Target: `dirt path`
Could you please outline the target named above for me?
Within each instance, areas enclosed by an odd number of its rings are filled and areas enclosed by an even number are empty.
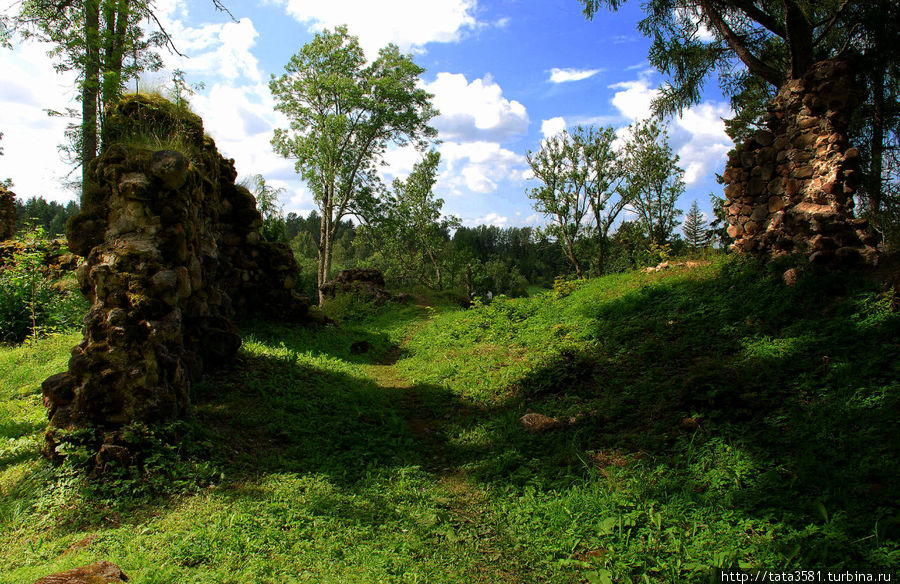
[[[516,555],[508,552],[512,544],[497,525],[497,517],[491,510],[482,488],[471,479],[465,469],[456,462],[444,436],[444,429],[453,415],[466,415],[453,402],[435,403],[433,398],[427,401],[423,391],[399,374],[396,364],[402,359],[403,349],[397,346],[379,363],[367,365],[378,386],[396,392],[401,400],[411,434],[420,440],[428,463],[423,466],[433,477],[443,495],[447,510],[459,532],[472,541],[481,557],[470,577],[477,583],[519,583],[529,581],[523,568],[509,560]]]

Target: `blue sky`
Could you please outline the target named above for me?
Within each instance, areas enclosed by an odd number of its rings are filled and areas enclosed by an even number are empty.
[[[635,30],[640,14],[638,2],[629,2],[617,13],[601,12],[591,23],[584,18],[577,0],[299,0],[225,1],[237,22],[213,10],[211,0],[157,0],[157,13],[185,57],[164,53],[167,70],[149,76],[140,83],[163,85],[176,67],[185,71],[188,82],[205,84],[191,102],[225,156],[234,158],[240,175],[262,173],[271,184],[285,188],[281,200],[286,211],[307,212],[315,207],[308,190],[293,172],[293,163],[274,155],[269,144],[273,129],[287,124],[274,110],[267,83],[271,75],[279,75],[288,59],[320,29],[346,24],[371,57],[389,41],[397,44],[427,70],[422,79],[442,114],[432,122],[440,131],[442,162],[436,192],[445,199],[445,212],[460,216],[465,224],[536,225],[545,222],[532,209],[525,192],[536,184],[530,178],[524,153],[538,149],[544,136],[578,124],[611,125],[619,129],[649,115],[649,102],[663,77],[650,69],[646,59],[649,42]],[[21,198],[39,195],[62,202],[75,196],[62,186],[62,178],[72,169],[56,153],[66,121],[48,118],[42,110],[76,107],[73,75],[56,75],[42,45],[31,44],[0,53],[0,125],[5,153],[0,159],[0,177],[11,177]],[[694,199],[708,212],[708,193],[720,191],[713,174],[722,171],[730,143],[720,119],[731,114],[712,79],[702,103],[669,122],[670,142],[686,171],[687,190],[678,206],[686,211]],[[408,173],[418,156],[413,150],[390,151],[384,173],[385,180]]]

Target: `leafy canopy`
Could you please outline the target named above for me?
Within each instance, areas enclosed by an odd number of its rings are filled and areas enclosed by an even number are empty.
[[[381,49],[378,58],[368,65],[357,38],[348,34],[343,25],[333,31],[325,30],[293,56],[285,68],[286,73],[270,82],[270,88],[277,102],[276,109],[286,115],[290,122],[289,128],[276,128],[272,143],[277,153],[296,160],[296,170],[308,184],[320,205],[336,208],[338,218],[349,212],[364,213],[363,195],[372,193],[363,187],[372,187],[377,180],[374,172],[389,144],[403,145],[411,142],[422,148],[438,133],[427,122],[438,113],[430,104],[431,94],[415,86],[423,70],[393,44]]]

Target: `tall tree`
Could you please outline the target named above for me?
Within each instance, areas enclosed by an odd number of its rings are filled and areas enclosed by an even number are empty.
[[[592,127],[585,129],[579,126],[573,133],[572,137],[583,166],[588,203],[591,209],[594,221],[593,225],[597,239],[596,264],[597,276],[602,275],[609,243],[609,233],[618,216],[630,201],[627,191],[621,188],[625,177],[624,167],[613,145],[616,139],[615,130],[611,127],[602,128],[598,130]]]
[[[583,268],[578,247],[591,242],[598,275],[602,272],[611,228],[619,214],[629,202],[629,196],[623,188],[624,168],[613,145],[617,137],[613,127],[599,128],[578,126],[571,134],[566,130],[544,140],[541,150],[536,153],[529,151],[526,156],[534,176],[544,184],[531,190],[528,196],[534,200],[534,208],[554,220],[548,231],[560,242],[578,277],[583,276]]]
[[[576,150],[570,135],[565,131],[544,139],[541,149],[537,152],[528,151],[526,158],[536,179],[540,181],[541,185],[530,190],[528,196],[533,202],[535,210],[549,217],[553,221],[545,230],[557,239],[562,247],[578,278],[583,278],[582,263],[576,248],[579,243],[585,238],[589,229],[586,221],[588,217],[588,194],[585,188],[584,172],[573,171],[577,157]]]
[[[126,82],[144,71],[160,69],[162,63],[156,49],[166,46],[175,51],[173,42],[154,14],[154,0],[23,0],[16,15],[0,18],[0,46],[7,42],[12,30],[18,31],[23,38],[49,43],[54,47],[48,53],[57,60],[56,71],[78,71],[79,97],[81,103],[80,122],[73,125],[67,133],[73,140],[72,152],[74,160],[82,165],[82,183],[86,180],[88,164],[100,153],[104,139],[104,114],[107,106],[120,96]],[[228,12],[220,0],[212,0],[217,10]],[[157,30],[147,32],[146,21],[154,21]]]
[[[276,109],[284,113],[290,122],[289,128],[276,129],[272,142],[274,149],[284,157],[296,159],[295,168],[312,191],[321,215],[317,276],[319,287],[330,278],[334,235],[341,218],[353,214],[364,217],[372,212],[379,183],[376,171],[389,144],[427,146],[427,139],[436,137],[437,132],[427,124],[437,113],[430,101],[433,96],[416,85],[423,70],[393,44],[381,49],[376,59],[368,64],[357,38],[348,34],[346,27],[338,27],[334,31],[324,30],[290,59],[282,76],[271,80],[270,89],[277,102]],[[324,301],[320,290],[318,302]]]
[[[897,106],[897,90],[900,85],[900,28],[895,24],[900,18],[900,3],[893,0],[647,0],[642,6],[645,16],[639,23],[639,30],[653,41],[648,57],[652,65],[669,77],[654,105],[657,113],[668,115],[700,102],[702,86],[709,76],[717,74],[724,93],[729,96],[736,115],[727,125],[732,138],[740,142],[760,123],[766,100],[788,80],[800,78],[821,60],[836,57],[854,58],[867,95],[866,106],[855,112],[854,137],[868,156],[864,187],[869,207],[877,211],[881,203],[886,173],[890,173],[890,165],[883,162],[899,143],[900,110]],[[593,19],[602,8],[617,10],[628,0],[579,0],[587,17]]]
[[[373,249],[381,256],[386,275],[409,283],[420,282],[431,288],[442,289],[447,259],[443,252],[449,241],[449,233],[460,226],[460,220],[455,216],[445,217],[440,214],[444,201],[435,197],[433,189],[437,176],[437,168],[440,158],[438,151],[431,151],[416,165],[406,180],[397,179],[393,183],[393,193],[386,193],[379,205],[379,211],[368,224],[360,228],[365,240],[369,240]]]
[[[683,171],[678,165],[679,157],[673,153],[668,143],[667,132],[655,121],[649,120],[633,124],[629,129],[629,138],[624,148],[623,159],[627,181],[626,188],[631,204],[648,234],[651,242],[660,245],[665,244],[678,224],[677,218],[683,213],[675,207],[678,198],[684,191]]]

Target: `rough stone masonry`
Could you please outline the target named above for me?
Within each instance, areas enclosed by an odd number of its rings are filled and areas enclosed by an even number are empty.
[[[258,230],[263,222],[250,192],[235,183],[235,166],[219,154],[212,139],[204,135],[200,118],[156,96],[128,96],[107,116],[111,135],[117,141],[89,166],[90,183],[85,188],[82,211],[68,225],[69,248],[85,260],[76,271],[82,292],[93,304],[84,319],[83,340],[72,349],[67,371],[49,377],[41,386],[50,421],[46,450],[53,458],[64,430],[91,428],[99,464],[107,458],[127,463],[131,455],[122,441],[122,428],[129,423],[169,420],[182,416],[188,408],[190,380],[234,357],[242,341],[231,319],[234,314],[261,313],[302,322],[307,316],[308,302],[293,290],[300,270],[285,245],[262,242]],[[147,145],[171,145],[161,150]]]
[[[846,61],[828,60],[820,63],[804,78],[788,82],[769,104],[765,120],[769,130],[761,130],[730,154],[724,175],[729,235],[735,239],[732,248],[736,251],[764,257],[775,257],[789,253],[805,254],[813,264],[848,265],[856,263],[876,263],[878,237],[869,229],[867,220],[853,217],[854,196],[859,182],[858,160],[859,152],[849,145],[847,134],[850,114],[858,102],[852,68]]]
[[[15,194],[5,188],[4,186],[0,185],[0,242],[14,238],[17,217],[15,203]]]

